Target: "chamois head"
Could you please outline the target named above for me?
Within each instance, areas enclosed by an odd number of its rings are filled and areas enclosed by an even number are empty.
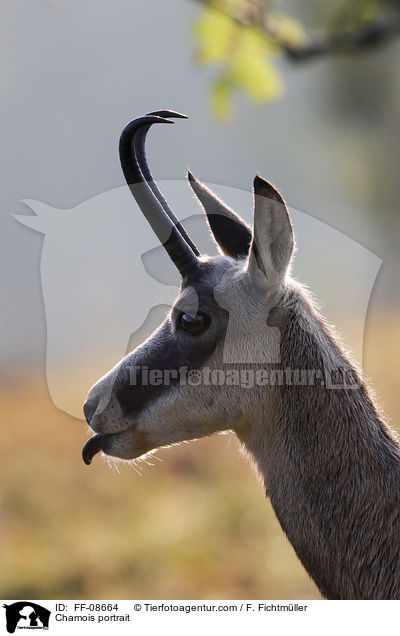
[[[292,226],[285,203],[275,188],[259,176],[254,178],[254,221],[252,229],[238,216],[192,175],[188,173],[189,182],[205,211],[210,228],[221,254],[212,257],[201,254],[171,210],[155,184],[146,161],[145,140],[149,128],[155,123],[173,123],[170,118],[183,116],[171,111],[159,111],[131,121],[124,129],[120,139],[120,159],[126,181],[139,206],[182,277],[180,292],[169,314],[156,332],[138,348],[124,358],[91,388],[84,406],[85,417],[95,433],[84,446],[83,459],[88,465],[97,452],[125,459],[137,458],[156,448],[230,429],[237,430],[247,425],[250,401],[254,406],[254,397],[229,380],[226,374],[224,383],[219,382],[218,372],[243,370],[263,362],[276,362],[276,329],[268,325],[269,315],[280,303],[286,288],[286,278],[294,246]]]

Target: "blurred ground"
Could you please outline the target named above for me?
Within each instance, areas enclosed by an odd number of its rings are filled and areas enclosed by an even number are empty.
[[[84,423],[65,415],[53,406],[42,383],[34,377],[21,384],[3,386],[0,394],[4,424],[0,429],[0,597],[11,599],[81,598],[112,599],[143,598],[163,599],[320,598],[285,537],[254,473],[240,454],[234,434],[223,435],[160,451],[153,467],[142,464],[140,477],[131,467],[121,465],[119,474],[96,456],[91,468],[84,466],[79,453],[86,438]],[[398,387],[399,375],[397,360],[400,355],[399,313],[394,311],[379,316],[375,310],[367,322],[365,345],[365,371],[373,380],[380,402],[393,423],[399,421]]]

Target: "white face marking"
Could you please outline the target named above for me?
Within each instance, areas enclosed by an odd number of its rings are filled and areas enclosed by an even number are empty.
[[[255,181],[255,208],[253,238],[248,258],[240,259],[224,256],[199,258],[200,267],[190,285],[185,285],[170,314],[157,332],[91,389],[85,406],[92,429],[103,435],[102,448],[106,453],[125,458],[137,456],[157,447],[202,436],[243,425],[243,412],[251,419],[259,408],[261,386],[254,387],[251,397],[230,383],[218,380],[219,375],[224,374],[229,364],[232,371],[243,365],[279,362],[280,338],[279,330],[268,325],[269,312],[279,302],[293,247],[293,235],[286,207],[277,192],[258,176]],[[138,385],[130,386],[130,367],[142,364],[161,375],[161,386],[144,383],[143,375]],[[181,368],[202,374],[206,366],[211,373],[216,372],[212,381],[182,382]],[[189,331],[182,320],[182,314],[206,316],[205,328],[195,333]],[[166,384],[162,371],[180,371],[176,382]],[[250,231],[247,227],[245,234],[248,248]],[[218,242],[227,240],[221,233]]]
[[[159,330],[139,348],[118,364],[91,389],[88,399],[99,402],[90,426],[97,432],[107,436],[103,449],[109,454],[124,458],[134,458],[155,448],[205,436],[215,432],[244,426],[243,412],[254,413],[254,391],[262,391],[261,387],[238,387],[236,382],[218,384],[220,371],[226,376],[227,370],[238,370],[245,365],[276,361],[276,353],[272,349],[272,344],[279,345],[279,338],[267,324],[270,309],[277,296],[275,289],[274,294],[260,299],[250,284],[245,261],[235,261],[227,257],[219,256],[203,260],[209,269],[207,282],[184,288],[175,303],[170,315],[164,324],[175,343],[173,350],[183,347],[185,364],[193,367],[203,374],[200,382],[169,382],[165,387],[130,387],[135,404],[135,391],[147,390],[147,398],[142,409],[124,415],[115,388],[118,376],[123,366],[141,359],[141,351],[145,350],[145,362],[149,370],[156,368],[165,345]],[[209,312],[211,320],[210,329],[200,336],[191,336],[181,332],[175,324],[176,316],[188,311],[197,302],[199,311]],[[201,357],[207,347],[212,347],[203,364]],[[169,376],[162,374],[163,382]],[[177,361],[171,360],[172,369]]]

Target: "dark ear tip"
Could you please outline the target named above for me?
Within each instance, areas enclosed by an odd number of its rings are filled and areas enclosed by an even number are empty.
[[[254,190],[255,194],[266,197],[283,202],[283,199],[279,192],[273,185],[257,174],[254,180]]]
[[[197,193],[199,189],[200,185],[198,181],[190,170],[188,170],[187,173],[187,177],[190,185],[194,192],[197,194]]]
[[[257,174],[254,179],[254,189],[258,191],[257,192],[263,189],[267,191],[274,187],[273,186],[258,174]],[[262,191],[258,193],[262,194]]]

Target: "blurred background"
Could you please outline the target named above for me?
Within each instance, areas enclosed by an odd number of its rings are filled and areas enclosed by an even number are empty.
[[[267,2],[232,0],[211,7],[195,0],[100,0],[16,0],[2,4],[0,27],[1,174],[0,241],[2,312],[1,348],[0,511],[0,597],[5,599],[42,598],[146,598],[161,599],[320,598],[288,543],[252,469],[242,457],[234,434],[225,434],[159,452],[151,467],[143,462],[138,470],[120,463],[115,471],[97,458],[88,470],[79,456],[88,432],[84,422],[53,403],[46,370],[46,315],[40,271],[44,235],[18,223],[12,215],[33,215],[20,199],[34,199],[68,211],[102,193],[124,185],[117,154],[118,136],[128,119],[158,108],[172,108],[190,115],[190,122],[174,127],[173,144],[169,131],[160,130],[149,138],[148,151],[156,178],[179,181],[189,166],[202,181],[248,193],[257,171],[277,185],[290,205],[349,238],[382,263],[370,296],[365,326],[346,297],[365,283],[361,269],[343,297],[336,291],[343,275],[321,273],[319,287],[337,299],[336,308],[328,303],[328,316],[347,336],[394,430],[400,420],[398,399],[400,339],[399,261],[400,45],[388,25],[396,24],[397,2],[346,1]],[[65,391],[74,386],[86,356],[76,354],[76,369],[63,374]],[[87,261],[107,250],[107,234],[100,240],[88,240]],[[119,290],[114,279],[102,282],[104,307]],[[93,311],[92,324],[100,353],[106,348]],[[359,332],[364,333],[361,361]],[[67,341],[61,329],[59,343]],[[144,302],[140,294],[133,304]],[[59,369],[65,363],[60,352]]]

